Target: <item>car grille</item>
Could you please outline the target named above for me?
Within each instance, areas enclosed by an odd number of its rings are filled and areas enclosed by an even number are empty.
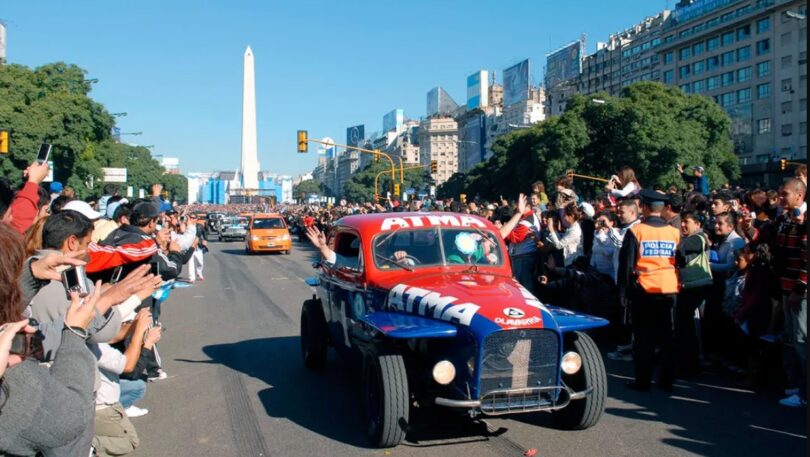
[[[527,329],[525,330],[510,330],[497,332],[490,335],[484,340],[482,361],[479,370],[480,375],[479,394],[482,398],[491,392],[500,392],[512,390],[556,387],[559,368],[559,338],[556,332],[546,329]]]

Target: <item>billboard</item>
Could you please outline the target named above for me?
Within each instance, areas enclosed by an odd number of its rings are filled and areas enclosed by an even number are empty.
[[[482,70],[467,76],[467,109],[470,110],[488,106],[488,71]]]
[[[400,131],[404,123],[404,109],[396,109],[384,115],[383,120],[383,134],[392,130]]]
[[[0,22],[0,62],[6,62],[6,52],[7,47],[6,42],[6,28],[4,24]]]
[[[566,45],[560,49],[547,55],[546,58],[546,66],[544,82],[547,89],[552,88],[562,82],[578,77],[581,72],[581,64],[584,56],[583,43],[580,41],[575,41]]]
[[[127,168],[112,168],[102,167],[103,178],[103,182],[108,183],[127,183]]]
[[[346,139],[346,143],[347,145],[356,147],[360,145],[365,138],[364,125],[358,125],[351,127],[347,128]]]
[[[503,102],[504,106],[508,106],[524,100],[528,100],[529,96],[529,60],[526,59],[513,66],[508,68],[503,71],[503,83],[504,89]]]

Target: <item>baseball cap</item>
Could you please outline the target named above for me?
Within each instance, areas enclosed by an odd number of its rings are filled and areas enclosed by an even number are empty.
[[[107,205],[106,211],[105,211],[107,219],[113,219],[116,210],[123,204],[129,203],[127,199],[122,199]]]
[[[700,166],[693,166],[693,170],[697,170],[702,172],[704,171],[704,167]]]
[[[138,203],[133,207],[133,212],[137,213],[150,219],[157,218],[160,214],[159,210],[154,203],[146,201]]]
[[[49,184],[49,189],[51,193],[59,193],[63,190],[63,186],[62,183],[58,182],[53,182]]]
[[[64,205],[63,210],[71,210],[80,213],[86,217],[91,220],[95,220],[101,218],[102,214],[92,209],[92,207],[86,202],[79,200],[73,200]]]
[[[649,204],[663,204],[669,201],[670,196],[661,192],[651,189],[643,189],[638,193],[643,202]]]
[[[595,209],[594,208],[591,204],[587,202],[584,202],[580,204],[580,208],[584,214],[585,214],[589,217],[593,217],[595,213]]]

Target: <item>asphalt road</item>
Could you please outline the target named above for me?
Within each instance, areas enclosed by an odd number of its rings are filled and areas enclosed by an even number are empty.
[[[147,416],[133,419],[141,441],[135,456],[359,456],[519,456],[533,448],[538,456],[670,456],[696,455],[719,456],[805,456],[807,412],[779,407],[777,392],[756,393],[734,387],[737,380],[721,373],[703,375],[691,381],[677,383],[673,392],[636,393],[623,387],[633,368],[627,362],[606,361],[609,375],[609,398],[603,419],[590,430],[574,432],[553,429],[547,414],[541,413],[477,421],[446,414],[422,414],[404,444],[389,450],[372,449],[366,445],[358,406],[361,396],[357,374],[349,371],[332,351],[325,371],[315,374],[304,369],[300,357],[298,329],[301,303],[314,293],[302,280],[315,272],[310,265],[314,252],[307,246],[296,244],[291,255],[245,256],[243,243],[212,243],[205,259],[205,281],[175,291],[163,307],[162,318],[166,331],[159,347],[168,379],[149,384],[146,397],[139,405],[150,409]]]

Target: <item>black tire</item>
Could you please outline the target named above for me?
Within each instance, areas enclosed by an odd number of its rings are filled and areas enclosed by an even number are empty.
[[[604,410],[607,394],[607,376],[603,360],[596,344],[587,334],[580,332],[564,335],[565,343],[565,352],[570,351],[578,352],[582,359],[582,368],[573,375],[562,374],[563,382],[574,391],[578,392],[591,388],[590,392],[584,399],[573,400],[562,410],[555,411],[553,415],[555,424],[560,428],[572,430],[582,430],[594,426],[600,418]]]
[[[327,339],[327,328],[322,309],[319,302],[315,299],[305,300],[302,308],[301,321],[301,348],[304,365],[308,368],[316,370],[323,368],[326,360],[328,340]]]
[[[392,354],[381,355],[374,353],[365,354],[363,366],[363,385],[364,407],[367,430],[367,435],[372,445],[381,448],[387,448],[397,446],[404,439],[409,418],[409,390],[406,369],[402,355]]]

